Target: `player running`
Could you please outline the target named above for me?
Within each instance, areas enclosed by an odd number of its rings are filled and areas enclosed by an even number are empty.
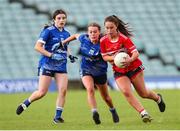
[[[100,44],[102,56],[104,60],[109,62],[113,65],[114,75],[115,79],[118,86],[131,106],[135,108],[137,112],[139,112],[142,118],[143,122],[151,122],[152,118],[150,116],[139,101],[134,95],[131,88],[131,84],[132,84],[139,95],[143,98],[151,99],[157,102],[160,111],[163,112],[165,111],[165,104],[163,100],[161,95],[154,92],[146,88],[144,80],[144,74],[143,72],[144,68],[140,59],[138,59],[139,54],[135,46],[132,42],[129,37],[132,36],[131,32],[127,29],[127,25],[116,16],[114,15],[106,17],[104,22],[106,34],[103,38],[101,38]],[[120,68],[114,65],[114,59],[115,55],[120,51],[124,51],[129,54],[130,58],[127,58],[124,63],[123,63],[126,68]]]
[[[64,122],[63,118],[61,116],[65,102],[65,100],[67,89],[68,81],[66,65],[67,63],[67,46],[66,44],[63,48],[59,48],[57,51],[55,48],[58,42],[63,40],[69,37],[70,33],[64,29],[67,20],[67,16],[66,12],[60,9],[61,10],[56,10],[53,14],[53,20],[54,24],[51,26],[45,28],[41,33],[37,42],[36,41],[35,50],[42,54],[41,58],[40,59],[38,68],[39,80],[38,90],[33,92],[29,98],[25,100],[22,104],[19,105],[16,111],[16,112],[19,116],[25,109],[29,107],[31,103],[42,98],[42,97],[46,95],[49,86],[53,77],[54,77],[57,85],[58,90],[58,94],[56,102],[56,112],[55,116],[53,120],[56,123]]]
[[[96,125],[101,123],[99,114],[97,109],[97,105],[95,97],[95,85],[98,89],[103,99],[109,107],[109,109],[112,114],[113,121],[114,123],[118,123],[119,122],[119,118],[115,108],[114,108],[111,97],[109,96],[107,84],[107,73],[106,75],[107,69],[107,62],[104,61],[100,53],[100,45],[99,41],[100,37],[100,29],[101,31],[99,24],[95,23],[92,23],[88,25],[88,33],[86,34],[75,34],[71,36],[62,42],[63,45],[67,45],[65,43],[69,42],[76,39],[80,41],[80,52],[82,56],[82,58],[80,68],[80,73],[83,84],[85,87],[87,91],[87,99],[91,109],[93,119]]]

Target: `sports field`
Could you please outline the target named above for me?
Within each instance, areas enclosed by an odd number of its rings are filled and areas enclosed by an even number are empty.
[[[132,130],[130,129],[138,130],[173,130],[180,130],[180,90],[155,90],[163,95],[167,107],[165,113],[160,113],[157,105],[153,101],[140,99],[145,107],[153,118],[154,120],[150,123],[146,124],[141,121],[139,114],[137,114],[135,110],[130,107],[125,99],[121,93],[117,91],[109,91],[117,110],[120,117],[120,123],[114,124],[112,121],[111,115],[107,107],[100,97],[99,93],[96,91],[96,96],[98,105],[98,109],[100,114],[102,124],[98,125],[95,125],[91,117],[91,113],[87,103],[85,90],[68,90],[67,99],[63,116],[65,123],[61,124],[55,125],[52,121],[55,111],[55,107],[56,93],[49,93],[42,99],[34,103],[24,112],[18,117],[15,112],[17,105],[31,94],[0,94],[0,130],[62,130]]]

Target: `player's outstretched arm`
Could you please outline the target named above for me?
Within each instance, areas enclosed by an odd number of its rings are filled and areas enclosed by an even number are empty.
[[[62,43],[63,45],[70,42],[71,41],[75,40],[79,38],[80,34],[75,34],[73,35],[72,35],[66,39],[62,41]]]

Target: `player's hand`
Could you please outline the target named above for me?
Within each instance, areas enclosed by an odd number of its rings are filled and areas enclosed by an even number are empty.
[[[132,60],[130,57],[126,57],[125,59],[124,57],[124,62],[122,62],[123,66],[126,67],[127,67],[131,64]]]
[[[60,42],[55,44],[52,46],[52,50],[53,52],[56,51],[61,48],[62,49],[64,50],[64,47],[61,41]]]
[[[79,58],[78,57],[71,55],[69,55],[70,62],[72,63],[77,62],[75,61]]]
[[[60,54],[54,53],[51,55],[51,59],[59,61],[66,59]]]
[[[113,66],[114,65],[114,61],[113,60],[111,61],[108,62]]]

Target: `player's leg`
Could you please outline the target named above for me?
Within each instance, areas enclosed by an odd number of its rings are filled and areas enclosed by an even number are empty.
[[[136,90],[140,97],[141,96],[143,98],[151,99],[157,102],[158,106],[160,111],[163,112],[165,111],[165,104],[163,100],[161,95],[160,94],[156,94],[154,91],[150,90],[147,89],[145,85],[144,76],[144,74],[142,70],[141,72],[140,72],[132,79],[132,83]]]
[[[56,102],[56,113],[54,118],[54,122],[57,123],[63,123],[64,121],[61,115],[62,115],[63,110],[65,102],[67,89],[68,83],[68,78],[67,73],[56,73],[55,75],[55,79],[58,90],[58,94]]]
[[[39,81],[38,90],[33,92],[29,98],[25,100],[22,104],[19,105],[16,111],[17,114],[19,115],[33,102],[41,98],[47,93],[49,85],[50,85],[51,81],[52,78],[49,76],[42,75],[39,77]]]
[[[113,121],[115,123],[119,122],[119,117],[117,113],[115,108],[114,107],[112,100],[108,92],[107,80],[107,76],[108,75],[104,74],[99,76],[94,76],[93,78],[96,86],[100,92],[101,96],[108,106],[110,111],[112,115]]]
[[[126,99],[132,107],[136,109],[137,112],[139,112],[144,122],[148,122],[149,121],[150,123],[151,119],[150,117],[142,105],[139,101],[135,96],[132,91],[131,87],[131,83],[130,79],[126,76],[122,76],[117,78],[116,77],[116,82],[119,88],[125,97]]]
[[[109,107],[110,108],[114,108],[111,97],[110,96],[108,92],[107,85],[108,84],[102,84],[104,85],[98,84],[96,84],[96,86],[100,92],[101,96],[106,103]]]
[[[103,84],[96,84],[97,87],[100,92],[101,96],[106,103],[109,107],[111,109],[109,109],[112,114],[113,121],[114,123],[118,123],[119,121],[119,117],[117,113],[115,108],[114,107],[112,100],[108,92],[108,90],[107,83]]]
[[[82,77],[82,81],[84,86],[85,86],[87,93],[87,99],[90,107],[93,114],[93,119],[95,123],[95,124],[99,124],[101,123],[98,111],[97,110],[97,105],[95,97],[95,96],[94,81],[92,77],[93,76],[87,75],[86,75]]]

